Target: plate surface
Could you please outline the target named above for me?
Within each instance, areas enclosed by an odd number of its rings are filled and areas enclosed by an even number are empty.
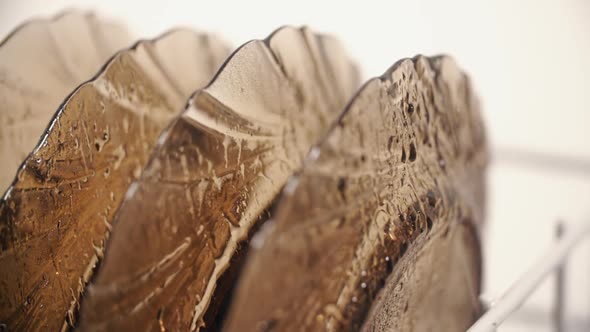
[[[357,71],[338,42],[331,38],[315,34],[308,30],[286,27],[278,30],[265,40],[249,42],[235,52],[205,89],[196,93],[183,113],[162,135],[143,176],[130,190],[118,214],[103,262],[89,290],[89,297],[82,305],[81,328],[87,330],[194,330],[213,327],[216,322],[216,310],[231,285],[241,247],[257,223],[267,217],[266,211],[290,175],[298,168],[311,146],[327,129],[359,84]]]
[[[13,180],[18,168],[39,141],[49,122],[59,105],[72,90],[98,72],[103,64],[118,50],[128,45],[131,41],[130,35],[122,25],[97,19],[94,15],[78,12],[67,12],[48,20],[35,20],[24,24],[15,30],[0,43],[0,161],[0,192],[4,193]]]
[[[57,330],[73,325],[81,294],[103,252],[104,242],[110,230],[113,217],[132,181],[139,177],[160,132],[183,108],[192,91],[206,84],[229,53],[228,49],[215,38],[208,35],[179,29],[152,41],[140,41],[131,48],[117,53],[94,79],[78,87],[59,108],[42,140],[26,160],[15,181],[0,203],[0,294],[0,321],[6,322],[10,330]]]
[[[255,238],[242,273],[228,319],[227,331],[358,331],[364,322],[368,331],[463,331],[477,314],[479,307],[477,298],[480,288],[480,254],[476,229],[483,217],[484,171],[487,159],[484,132],[476,101],[466,77],[448,57],[426,58],[421,56],[398,62],[382,76],[368,81],[343,112],[338,122],[310,155],[299,175],[289,181],[278,204],[273,222],[266,224]],[[380,291],[385,292],[379,301],[374,301]]]

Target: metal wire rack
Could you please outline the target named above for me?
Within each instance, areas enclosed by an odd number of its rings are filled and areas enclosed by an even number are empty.
[[[492,332],[513,313],[517,310],[545,279],[552,273],[556,274],[553,322],[556,331],[564,331],[564,321],[563,306],[565,295],[565,274],[568,254],[572,249],[590,234],[590,221],[581,225],[571,226],[563,233],[563,223],[559,223],[557,232],[558,239],[536,263],[504,292],[500,297],[491,301],[482,300],[486,311],[467,332]]]
[[[566,299],[566,274],[568,261],[571,251],[585,240],[588,240],[590,233],[590,221],[585,221],[580,224],[574,224],[558,221],[556,225],[555,240],[546,251],[544,255],[538,257],[535,263],[503,292],[499,297],[492,299],[480,298],[484,313],[466,332],[490,332],[495,331],[512,315],[521,307],[549,276],[554,275],[554,299],[552,305],[551,323],[555,332],[565,332],[566,328],[564,311]],[[533,167],[557,170],[561,172],[575,173],[586,176],[590,174],[590,163],[572,158],[566,158],[510,149],[502,149],[494,152],[496,159],[509,164],[515,163]],[[590,331],[590,326],[585,327]]]

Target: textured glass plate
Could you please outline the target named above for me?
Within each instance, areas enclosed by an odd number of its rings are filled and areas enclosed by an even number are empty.
[[[171,32],[153,41],[143,41],[115,55],[95,78],[77,88],[64,102],[52,120],[46,133],[34,151],[27,157],[14,182],[0,203],[0,295],[0,321],[6,322],[10,330],[36,330],[42,328],[53,331],[73,323],[80,295],[102,253],[105,238],[111,226],[112,219],[129,185],[139,177],[160,132],[183,108],[191,92],[207,83],[229,52],[226,47],[207,35],[180,30]]]
[[[104,259],[82,307],[81,324],[82,329],[117,330],[191,330],[214,327],[216,310],[231,284],[242,244],[258,222],[266,218],[265,212],[288,178],[299,166],[312,145],[326,130],[358,85],[358,74],[338,42],[331,38],[314,34],[307,30],[286,27],[278,30],[265,40],[249,42],[234,53],[207,87],[193,96],[187,108],[159,139],[159,143],[141,179],[131,187],[117,217]]]
[[[8,36],[0,44],[0,161],[0,193],[4,192],[13,180],[18,167],[38,142],[49,121],[66,95],[97,72],[100,68],[116,51],[129,44],[131,40],[124,26],[99,20],[91,14],[76,12],[67,12],[49,20],[36,20],[23,24]]]
[[[249,253],[228,318],[227,331],[356,331],[366,321],[365,328],[370,331],[463,331],[477,315],[480,283],[480,256],[476,227],[483,217],[484,170],[487,158],[484,134],[477,104],[466,77],[450,59],[417,57],[399,62],[382,76],[368,81],[345,110],[338,123],[311,153],[301,173],[289,181],[278,203],[274,221],[264,225],[252,242],[255,246]]]

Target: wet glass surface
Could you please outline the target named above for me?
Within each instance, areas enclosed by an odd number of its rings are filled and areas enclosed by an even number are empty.
[[[358,86],[358,74],[338,42],[331,38],[314,34],[308,30],[287,27],[278,30],[265,40],[247,43],[234,53],[209,86],[195,94],[184,112],[162,135],[141,179],[130,188],[125,201],[118,213],[105,257],[93,284],[89,286],[89,296],[82,305],[81,326],[83,330],[137,329],[144,330],[192,330],[213,325],[207,314],[225,294],[225,290],[217,284],[256,224],[268,216],[265,212],[288,178],[298,168],[313,143],[319,139]]]
[[[49,121],[64,98],[77,86],[92,77],[109,58],[118,50],[126,46],[131,42],[131,38],[125,27],[119,24],[97,19],[93,14],[73,11],[67,12],[48,20],[36,20],[23,24],[3,40],[0,44],[0,158],[0,192],[3,194],[13,180],[18,168],[39,141]]]
[[[481,267],[479,233],[483,218],[487,151],[483,126],[469,80],[449,57],[417,58],[399,61],[381,77],[371,80],[347,103],[358,87],[358,72],[337,40],[302,29],[282,27],[266,39],[246,43],[214,74],[230,52],[217,38],[184,30],[173,31],[153,41],[143,41],[116,55],[95,78],[77,88],[60,107],[40,143],[32,150],[55,107],[76,84],[89,78],[109,55],[129,38],[118,25],[100,22],[90,15],[69,12],[51,21],[36,21],[20,28],[0,45],[0,97],[13,112],[1,112],[0,156],[4,159],[0,180],[12,184],[0,203],[0,321],[13,330],[67,329],[79,322],[79,330],[215,330],[224,325],[225,330],[463,330],[478,316]],[[221,315],[236,277],[239,281],[229,313]],[[49,53],[47,64],[37,63],[31,52]],[[12,177],[22,159],[23,167]]]
[[[0,294],[0,321],[5,322],[10,330],[58,330],[74,323],[79,297],[103,253],[105,240],[111,227],[112,219],[129,185],[139,177],[160,132],[182,109],[191,92],[207,83],[230,51],[214,37],[184,30],[176,30],[152,41],[143,41],[116,55],[96,78],[78,87],[57,112],[41,142],[27,158],[14,183],[0,202]],[[49,81],[38,89],[52,88]],[[72,59],[59,59],[71,64]],[[63,48],[73,46],[59,44]]]
[[[365,330],[464,330],[479,312],[477,296],[480,289],[480,256],[477,229],[483,220],[484,198],[484,170],[488,160],[484,132],[476,100],[466,77],[448,57],[418,57],[398,62],[382,76],[369,81],[346,108],[338,123],[310,155],[301,173],[288,182],[278,203],[273,222],[266,223],[253,240],[226,325],[227,331],[352,331],[361,329],[363,322]]]

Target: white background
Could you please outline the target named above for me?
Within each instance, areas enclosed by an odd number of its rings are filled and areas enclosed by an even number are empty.
[[[490,186],[488,224],[486,235],[486,297],[495,298],[536,259],[542,258],[544,250],[550,245],[555,221],[560,218],[573,223],[590,222],[590,172],[560,172],[508,162],[503,152],[508,148],[518,148],[582,160],[590,160],[590,1],[390,1],[340,1],[336,2],[297,0],[287,2],[271,1],[168,1],[164,2],[109,0],[97,1],[40,0],[20,1],[0,0],[0,35],[4,36],[17,24],[28,18],[50,16],[65,8],[94,9],[103,16],[125,21],[138,37],[150,38],[178,25],[214,32],[236,46],[254,38],[262,38],[282,24],[308,25],[316,30],[337,35],[360,64],[366,78],[380,74],[398,59],[420,53],[428,55],[443,53],[451,54],[471,76],[481,99],[495,159],[489,174]],[[577,249],[569,267],[567,313],[571,331],[590,331],[590,244]],[[549,316],[552,303],[552,286],[549,281],[499,331],[550,331]]]

